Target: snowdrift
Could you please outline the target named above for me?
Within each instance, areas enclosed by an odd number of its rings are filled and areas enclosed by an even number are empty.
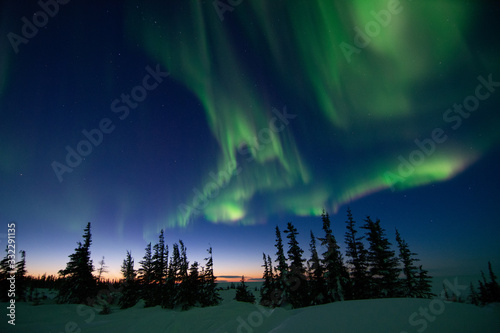
[[[97,309],[82,305],[59,305],[55,304],[35,306],[24,303],[16,303],[16,327],[8,325],[5,315],[0,326],[2,332],[58,332],[131,332],[208,332],[227,333],[231,332],[244,333],[271,332],[356,332],[411,333],[452,332],[457,333],[486,332],[500,332],[500,304],[482,308],[467,304],[445,303],[439,299],[384,299],[347,301],[292,310],[280,309],[273,310],[252,304],[231,301],[227,298],[234,290],[224,291],[225,301],[219,306],[204,308],[195,308],[184,312],[159,308],[144,308],[139,304],[132,308],[124,310],[114,309],[110,315],[99,315]],[[4,310],[8,303],[2,303],[1,306]]]

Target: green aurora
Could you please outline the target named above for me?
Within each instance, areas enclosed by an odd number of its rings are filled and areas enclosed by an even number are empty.
[[[244,1],[224,13],[221,21],[212,2],[188,1],[180,11],[163,13],[160,7],[142,8],[148,15],[158,17],[156,21],[130,21],[128,32],[131,43],[140,42],[147,53],[169,71],[172,79],[182,84],[198,98],[204,109],[207,125],[219,145],[215,159],[200,165],[199,174],[180,196],[178,202],[166,203],[170,209],[164,221],[165,226],[185,226],[200,214],[210,222],[250,225],[263,222],[267,215],[289,213],[303,216],[320,214],[323,208],[335,211],[342,205],[377,191],[411,188],[450,179],[468,167],[500,140],[494,129],[498,122],[489,120],[482,106],[456,130],[442,117],[446,110],[473,93],[480,75],[498,77],[497,50],[483,45],[481,55],[471,54],[468,42],[476,24],[476,8],[471,2],[441,1],[437,4],[431,1],[342,1]],[[406,161],[417,147],[414,141],[430,139],[435,128],[442,128],[447,139],[441,143],[434,143],[436,149],[404,176],[398,170],[401,155]],[[269,130],[276,111],[295,115],[282,131]],[[370,35],[367,45],[357,46],[355,38],[358,30]],[[212,185],[215,181],[211,175],[229,169],[231,176],[221,178],[217,189]],[[316,168],[314,158],[332,160],[328,169]],[[310,147],[323,152],[321,156],[310,156]],[[202,199],[194,192],[192,187],[203,192]],[[350,55],[342,45],[352,47]],[[376,21],[377,14],[386,24]]]

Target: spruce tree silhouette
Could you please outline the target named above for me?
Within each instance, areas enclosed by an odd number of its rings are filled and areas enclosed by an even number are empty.
[[[311,229],[310,234],[311,239],[310,244],[311,259],[308,262],[309,269],[310,291],[310,301],[311,305],[325,304],[328,300],[328,293],[326,283],[324,276],[324,269],[318,254],[316,246],[316,239]]]
[[[272,263],[269,256],[268,257],[263,252],[263,257],[264,265],[261,266],[265,268],[264,269],[263,279],[264,279],[260,292],[261,296],[260,304],[262,305],[271,307],[274,306],[272,298],[273,292],[274,283],[273,278],[273,270]]]
[[[96,294],[96,278],[91,274],[94,270],[93,264],[90,258],[90,246],[92,242],[91,237],[91,223],[89,222],[84,230],[83,243],[77,242],[77,247],[74,253],[69,256],[70,260],[65,269],[58,272],[63,278],[63,283],[60,290],[58,298],[58,302],[63,303],[86,303],[90,305],[94,303]]]
[[[372,297],[377,298],[396,297],[400,288],[400,284],[399,275],[400,271],[398,261],[393,250],[391,250],[391,244],[385,236],[385,230],[381,227],[379,218],[374,223],[369,216],[365,220],[366,224],[362,227],[367,230],[367,238],[369,245],[368,257],[370,266],[370,270],[369,270],[373,288],[372,289]]]
[[[127,255],[122,264],[121,269],[124,279],[123,283],[122,296],[120,300],[120,304],[122,309],[128,308],[133,306],[137,303],[138,299],[138,295],[136,282],[136,277],[137,273],[134,267],[134,259],[133,259],[130,251],[127,251]]]
[[[347,211],[346,231],[345,236],[346,250],[347,264],[349,265],[353,291],[353,299],[364,299],[369,298],[370,294],[369,288],[370,286],[370,282],[367,275],[368,271],[367,252],[362,241],[364,236],[359,237],[355,235],[359,232],[355,228],[356,223],[352,215],[350,208],[348,208]]]
[[[496,280],[497,278],[493,271],[492,267],[491,262],[488,262],[488,266],[490,282],[487,282],[485,275],[483,271],[481,271],[482,279],[484,281],[479,281],[479,300],[482,306],[491,303],[500,302],[500,286]]]
[[[252,305],[255,301],[255,297],[254,294],[250,291],[248,289],[245,283],[245,279],[243,275],[240,281],[240,283],[236,289],[236,294],[235,299],[236,301],[252,303]]]
[[[199,263],[196,261],[194,261],[189,270],[189,274],[188,274],[187,278],[183,284],[185,284],[185,291],[186,295],[184,304],[182,306],[182,310],[187,310],[194,306],[198,305],[201,297],[202,287],[202,281],[199,272]]]
[[[331,228],[331,224],[328,213],[323,210],[322,216],[322,228],[325,233],[325,237],[317,239],[321,241],[321,245],[327,250],[322,255],[323,257],[322,262],[324,266],[325,278],[327,284],[328,294],[327,302],[340,301],[352,298],[352,291],[351,284],[348,272],[345,266],[340,248],[334,236]]]
[[[287,279],[288,295],[288,299],[293,308],[303,307],[309,305],[308,282],[305,273],[306,273],[304,265],[305,259],[303,259],[302,255],[304,251],[300,248],[297,238],[298,232],[291,222],[288,221],[287,228],[284,232],[287,234],[289,249],[287,253],[290,262],[289,271]]]
[[[405,240],[401,238],[400,232],[396,229],[395,233],[398,246],[399,250],[399,258],[403,266],[402,270],[405,276],[401,284],[400,295],[404,297],[415,297],[419,296],[419,288],[418,277],[419,269],[415,266],[415,262],[419,261],[419,259],[415,258],[416,254],[410,251],[409,246]]]
[[[5,250],[6,254],[4,258],[1,260],[0,265],[0,301],[7,301],[9,300],[8,296],[9,284],[10,284],[9,280],[7,280],[11,275],[12,270],[11,269],[11,260],[9,257],[8,245],[7,245]]]
[[[276,238],[276,242],[275,246],[277,250],[276,254],[277,258],[276,260],[277,264],[276,270],[277,274],[275,281],[275,290],[273,293],[275,306],[280,306],[287,302],[289,290],[288,289],[288,276],[289,270],[286,257],[284,251],[282,239],[280,230],[277,225],[275,229]]]
[[[140,295],[144,300],[146,307],[153,306],[154,300],[154,295],[153,297],[154,289],[153,281],[154,275],[154,270],[152,258],[151,243],[148,243],[145,249],[145,254],[142,260],[139,262],[140,266],[138,272],[140,288]]]
[[[152,277],[153,287],[152,286],[153,292],[153,305],[160,305],[164,306],[163,291],[164,293],[164,286],[166,279],[168,259],[167,260],[168,249],[165,244],[164,235],[163,229],[162,231],[161,229],[158,240],[158,243],[153,246],[152,264],[153,268],[153,273]]]
[[[21,255],[21,259],[16,265],[16,274],[15,272],[16,280],[16,298],[21,301],[25,301],[26,300],[27,288],[27,278],[26,273],[27,275],[26,266],[26,253],[24,250],[18,251]]]
[[[208,253],[208,258],[205,258],[206,263],[205,268],[205,273],[203,277],[203,289],[201,298],[201,302],[202,306],[211,306],[218,305],[222,300],[217,290],[216,279],[213,268],[214,264],[213,262],[212,249],[211,245],[207,251]]]

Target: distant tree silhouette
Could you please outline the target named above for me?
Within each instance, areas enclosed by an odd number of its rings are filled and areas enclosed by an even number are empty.
[[[126,260],[125,258],[122,264],[121,269],[124,278],[122,296],[120,300],[120,304],[122,309],[128,308],[133,306],[137,303],[138,297],[136,282],[136,277],[137,273],[134,267],[134,259],[133,259],[130,251],[127,251]]]
[[[238,301],[242,302],[255,303],[255,298],[254,294],[250,291],[248,289],[246,285],[245,284],[245,279],[243,275],[240,282],[236,289],[236,293],[235,300]]]
[[[488,262],[488,267],[490,279],[489,287],[489,291],[493,302],[500,302],[500,287],[497,281],[496,282],[497,278],[492,269],[492,267],[491,262]]]
[[[365,220],[366,224],[362,227],[367,230],[367,239],[369,243],[369,248],[368,255],[370,266],[370,275],[373,287],[372,292],[373,292],[372,297],[395,297],[398,295],[399,285],[399,275],[400,271],[398,267],[398,262],[394,252],[390,249],[391,244],[385,236],[385,231],[380,225],[380,221],[378,218],[374,223],[369,216]]]
[[[470,303],[474,305],[480,305],[480,300],[479,296],[474,287],[472,282],[470,282],[470,293],[468,297]]]
[[[325,233],[325,237],[317,239],[321,241],[321,245],[327,249],[322,255],[323,257],[322,261],[324,266],[326,283],[327,285],[328,293],[327,302],[338,301],[351,298],[352,291],[350,285],[350,281],[348,272],[344,264],[340,249],[331,229],[331,224],[328,213],[323,210],[322,216],[322,221],[323,223],[322,228]]]
[[[74,253],[69,256],[70,260],[64,270],[60,270],[59,274],[64,278],[64,282],[59,293],[58,301],[64,303],[83,303],[88,299],[88,303],[92,303],[95,298],[96,292],[96,280],[92,274],[94,270],[93,264],[90,258],[90,246],[92,242],[91,237],[91,224],[89,222],[84,230],[83,243],[78,242]]]
[[[324,276],[324,270],[321,261],[317,252],[316,243],[316,239],[311,229],[310,234],[311,239],[310,244],[311,259],[308,262],[309,269],[310,291],[310,301],[312,305],[323,304],[327,302],[328,298],[328,292],[326,286],[326,282]]]
[[[368,266],[367,252],[362,241],[365,236],[359,237],[355,235],[359,232],[355,229],[355,221],[353,218],[350,208],[348,208],[347,211],[346,231],[345,235],[346,251],[347,262],[349,265],[354,299],[364,299],[369,298],[370,294],[369,288],[370,284],[367,274]]]
[[[27,284],[26,257],[26,253],[23,249],[19,252],[21,255],[21,259],[16,265],[16,271],[15,275],[16,279],[15,281],[16,289],[16,298],[21,301],[26,301]]]
[[[418,275],[419,275],[419,270],[414,263],[420,259],[415,258],[416,254],[410,251],[409,246],[405,240],[401,238],[401,235],[396,228],[395,234],[399,250],[399,258],[403,266],[402,270],[405,276],[401,284],[401,296],[406,297],[419,297],[420,295]]]
[[[483,281],[479,281],[479,300],[482,306],[483,305],[495,302],[500,302],[500,288],[498,283],[497,278],[492,269],[491,262],[488,262],[488,266],[490,282],[487,282],[485,275],[482,270],[481,273]]]
[[[288,277],[287,281],[288,289],[288,299],[293,308],[303,307],[309,305],[308,286],[306,275],[305,276],[306,271],[304,265],[305,259],[303,259],[302,255],[304,251],[301,249],[297,240],[298,232],[291,222],[288,222],[286,230],[283,232],[287,234],[289,248],[288,252],[288,259],[290,262]]]
[[[104,273],[108,273],[108,266],[105,265],[105,257],[103,256],[101,260],[100,262],[99,260],[99,267],[97,271],[98,272],[97,281],[100,282],[101,280],[101,278]]]
[[[144,299],[146,307],[153,306],[154,302],[154,287],[153,283],[154,275],[154,269],[152,257],[151,246],[149,242],[145,249],[145,254],[142,261],[139,262],[140,266],[138,273],[138,278],[141,288],[140,296]]]
[[[37,277],[31,276],[30,277],[30,287],[37,288],[41,288],[52,289],[56,288],[57,283],[58,279],[53,275],[47,275],[45,272],[42,276],[38,275]]]

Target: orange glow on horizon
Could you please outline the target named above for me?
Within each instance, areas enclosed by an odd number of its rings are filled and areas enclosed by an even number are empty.
[[[219,272],[217,269],[215,272],[216,282],[221,283],[225,282],[232,283],[230,282],[238,283],[241,279],[241,275],[226,271]],[[41,269],[38,267],[31,269],[30,270],[28,266],[28,275],[36,278],[45,274],[48,276],[52,275],[56,277],[60,277],[58,273],[59,269]],[[102,277],[103,280],[119,280],[123,278],[123,277],[119,269],[114,269],[108,268],[109,272],[103,274]],[[252,271],[250,272],[246,272],[246,274],[242,274],[245,278],[245,282],[254,282],[255,279],[262,279],[262,272],[256,271]],[[97,278],[97,273],[95,270],[93,274]]]

